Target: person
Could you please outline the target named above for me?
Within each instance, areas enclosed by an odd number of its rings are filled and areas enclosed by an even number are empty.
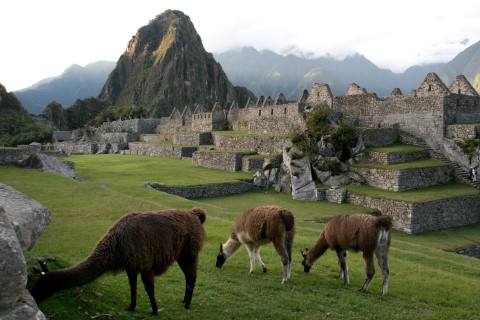
[[[472,167],[470,167],[470,179],[473,181],[477,181],[477,175],[476,168]]]

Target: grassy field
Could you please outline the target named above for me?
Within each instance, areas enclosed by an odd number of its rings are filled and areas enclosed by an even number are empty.
[[[0,182],[8,184],[47,206],[52,214],[52,221],[27,257],[30,266],[35,265],[35,257],[49,257],[57,260],[49,265],[51,269],[67,267],[75,264],[86,258],[110,225],[126,212],[176,208],[203,207],[209,215],[205,224],[207,239],[201,252],[197,284],[190,309],[183,309],[184,277],[176,263],[161,277],[156,277],[156,295],[160,309],[159,316],[151,317],[148,298],[140,282],[137,311],[133,313],[124,311],[130,301],[127,277],[123,272],[116,275],[106,274],[90,284],[58,293],[41,304],[41,308],[49,319],[258,319],[480,319],[478,300],[480,293],[480,260],[449,252],[456,249],[480,244],[480,224],[417,235],[408,235],[394,230],[389,263],[391,272],[388,297],[382,299],[380,273],[376,274],[368,293],[362,294],[358,290],[364,282],[365,274],[361,254],[350,253],[349,258],[351,287],[345,288],[339,279],[335,252],[329,251],[317,261],[310,272],[304,274],[299,250],[313,245],[323,227],[322,224],[310,222],[340,214],[369,211],[370,209],[351,205],[323,202],[293,201],[290,195],[266,191],[254,191],[239,195],[195,200],[188,200],[143,187],[146,181],[177,185],[215,182],[249,178],[251,174],[226,172],[219,170],[195,167],[188,161],[164,158],[109,155],[73,156],[68,159],[77,162],[77,180],[49,173],[6,165],[0,166]],[[269,244],[260,251],[269,271],[263,274],[258,266],[254,274],[249,274],[249,263],[246,250],[242,249],[219,269],[214,266],[219,244],[227,240],[236,217],[245,209],[264,204],[275,204],[289,208],[295,215],[297,223],[291,281],[281,285],[282,271],[280,259]],[[33,275],[29,280],[29,287],[35,279]]]

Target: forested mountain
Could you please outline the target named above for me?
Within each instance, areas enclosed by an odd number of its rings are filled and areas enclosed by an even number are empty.
[[[19,144],[29,143],[33,141],[42,142],[50,139],[52,133],[51,129],[45,127],[35,123],[27,111],[22,106],[20,102],[14,94],[7,92],[4,86],[0,83],[0,146],[15,146]]]

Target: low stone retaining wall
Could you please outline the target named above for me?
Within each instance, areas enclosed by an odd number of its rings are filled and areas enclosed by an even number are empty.
[[[447,128],[447,137],[452,138],[458,138],[463,139],[476,138],[478,134],[480,131],[480,126],[476,125],[468,124],[458,124],[456,125],[448,125]]]
[[[416,168],[396,170],[395,169],[363,168],[356,167],[352,169],[364,177],[369,185],[376,188],[398,192],[419,188],[423,188],[437,185],[445,183],[451,180],[453,175],[452,169],[448,166],[442,166],[440,167]]]
[[[225,134],[213,133],[213,140],[218,150],[244,150],[256,152],[263,155],[281,154],[284,148],[293,146],[289,137],[271,136],[238,136]]]
[[[171,157],[176,158],[191,158],[193,154],[197,149],[197,147],[173,146],[169,146],[161,145],[153,143],[129,143],[129,150],[125,150],[123,154],[126,154],[152,156]]]
[[[348,192],[347,199],[347,203],[378,209],[384,214],[391,214],[394,218],[393,224],[394,228],[410,234],[420,233],[458,226],[480,223],[480,207],[478,204],[480,200],[480,196],[471,196],[451,198],[428,202],[414,203],[403,201],[380,199],[359,195]]]
[[[136,133],[118,132],[114,132],[116,133],[101,133],[99,139],[102,143],[117,144],[123,143],[126,144],[130,142],[137,141],[139,140],[139,135]]]
[[[41,151],[41,144],[32,144],[30,145],[18,145],[17,148],[0,148],[0,164],[5,164],[16,163],[31,155]]]
[[[241,193],[248,191],[253,189],[253,184],[245,182],[240,181],[236,182],[227,183],[211,184],[201,185],[187,186],[160,186],[156,185],[152,186],[156,190],[180,196],[189,199],[199,198],[206,197],[213,197],[229,195]]]
[[[166,133],[164,134],[148,134],[140,135],[139,140],[139,141],[146,142],[168,141],[171,141],[173,137],[173,134],[170,134]]]
[[[391,145],[397,141],[399,137],[399,132],[398,128],[394,127],[380,128],[366,128],[364,127],[359,129],[362,134],[363,139],[365,146],[378,147]]]
[[[187,145],[191,145],[195,146],[202,145],[208,145],[213,144],[213,137],[211,133],[210,132],[207,132],[203,133],[182,133],[174,134],[173,136],[173,140],[172,140],[174,144]]]
[[[55,146],[55,150],[59,150],[63,153],[70,154],[94,154],[96,153],[98,149],[98,145],[95,143],[85,142],[87,143],[75,142],[57,142],[53,145]]]
[[[226,171],[230,171],[234,172],[242,170],[242,159],[245,155],[252,154],[248,151],[244,152],[230,152],[208,151],[195,151],[192,156],[192,161],[193,165],[211,168],[221,169]]]
[[[15,163],[22,160],[23,156],[27,154],[24,149],[16,148],[0,148],[0,164],[6,164]]]
[[[423,159],[428,158],[429,153],[426,149],[422,151],[414,152],[382,152],[368,151],[368,155],[375,161],[382,164],[394,164],[401,163]]]

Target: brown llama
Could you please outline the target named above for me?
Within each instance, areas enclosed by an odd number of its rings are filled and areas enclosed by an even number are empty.
[[[347,261],[347,249],[355,252],[362,251],[366,269],[366,279],[361,291],[365,293],[371,282],[375,272],[374,260],[373,256],[376,255],[380,267],[382,271],[382,296],[387,296],[389,271],[388,262],[388,253],[391,242],[391,237],[392,217],[388,215],[375,216],[367,214],[355,214],[351,215],[336,216],[327,223],[320,236],[314,245],[306,254],[302,252],[303,259],[302,263],[305,272],[309,272],[311,267],[316,260],[329,248],[336,251],[340,267],[340,278],[344,278],[345,286],[349,286],[349,281]]]
[[[264,272],[268,271],[260,256],[259,252],[260,246],[272,242],[277,252],[281,257],[284,273],[282,283],[285,283],[290,277],[290,270],[292,258],[291,252],[295,233],[295,224],[293,214],[287,209],[276,206],[261,206],[256,208],[250,209],[240,215],[235,224],[232,234],[226,243],[220,245],[220,251],[217,256],[216,267],[221,268],[225,261],[235,253],[239,249],[242,244],[245,244],[250,258],[250,273],[253,273],[255,268],[255,259],[259,262]]]
[[[131,311],[135,310],[137,294],[137,275],[140,274],[150,301],[153,315],[159,313],[154,293],[154,276],[163,274],[173,262],[177,261],[185,276],[186,284],[183,302],[186,310],[190,305],[197,275],[198,256],[205,238],[203,224],[206,219],[206,212],[200,208],[194,208],[190,210],[181,210],[173,209],[154,212],[134,213],[127,214],[114,223],[108,231],[101,239],[93,251],[85,260],[70,268],[51,271],[45,270],[45,265],[41,264],[44,270],[30,292],[38,304],[61,290],[86,284],[96,279],[106,272],[115,273],[123,268],[128,276],[131,296],[130,305],[127,310]]]

